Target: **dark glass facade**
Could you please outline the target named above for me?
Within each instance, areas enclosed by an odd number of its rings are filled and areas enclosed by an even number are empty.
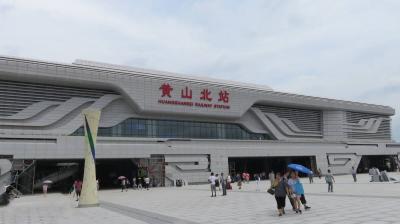
[[[98,136],[107,137],[139,137],[162,138],[176,138],[199,139],[225,139],[248,140],[267,140],[272,138],[267,134],[253,133],[248,131],[237,124],[223,123],[199,122],[187,121],[165,120],[139,119],[135,118],[130,118],[112,127],[100,127],[98,131]],[[82,126],[71,135],[76,136],[84,136],[84,131]]]

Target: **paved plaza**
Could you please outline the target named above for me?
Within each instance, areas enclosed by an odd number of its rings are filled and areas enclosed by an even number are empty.
[[[121,224],[148,223],[156,224],[173,223],[292,223],[360,223],[400,223],[398,212],[400,201],[400,184],[386,183],[369,183],[369,175],[358,175],[359,183],[353,183],[350,175],[336,177],[337,182],[334,186],[334,193],[327,193],[327,186],[322,179],[314,178],[314,184],[309,184],[307,179],[302,179],[306,192],[307,201],[312,208],[301,215],[296,214],[290,210],[290,204],[287,200],[287,214],[281,218],[277,216],[275,199],[265,191],[270,183],[266,181],[261,181],[258,192],[255,181],[244,185],[244,189],[239,191],[234,184],[234,191],[229,191],[226,197],[219,196],[211,199],[208,185],[200,185],[177,188],[160,188],[147,190],[130,190],[124,193],[117,190],[108,190],[100,191],[101,206],[92,208],[76,208],[77,202],[69,195],[57,194],[26,196],[13,200],[9,206],[0,208],[0,224],[19,224],[94,223],[98,224],[109,223]],[[390,176],[400,178],[399,174],[391,173]]]

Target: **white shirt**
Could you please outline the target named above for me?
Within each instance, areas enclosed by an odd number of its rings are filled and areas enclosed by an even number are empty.
[[[292,190],[294,190],[293,187],[296,181],[296,179],[294,179],[290,178],[289,180],[288,178],[288,184]]]
[[[215,182],[217,178],[214,176],[210,176],[209,179],[208,179],[211,184],[211,185],[215,185]]]

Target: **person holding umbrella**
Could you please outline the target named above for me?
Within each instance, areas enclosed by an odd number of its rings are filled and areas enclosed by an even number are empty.
[[[127,186],[126,177],[124,176],[119,176],[118,179],[121,180],[121,191],[122,193],[125,189],[127,192],[127,189],[126,184]]]
[[[300,207],[300,201],[302,205],[303,204],[305,210],[307,210],[311,208],[312,207],[307,206],[307,202],[304,195],[304,189],[302,184],[300,181],[299,177],[298,172],[301,172],[309,175],[312,174],[312,171],[306,167],[303,166],[298,164],[290,164],[287,166],[291,169],[297,171],[291,173],[291,177],[292,177],[288,182],[295,196],[293,206],[294,210],[301,213]]]
[[[43,184],[42,188],[44,196],[46,197],[48,189],[48,185],[52,183],[52,181],[50,180],[45,180],[44,182],[43,180]]]

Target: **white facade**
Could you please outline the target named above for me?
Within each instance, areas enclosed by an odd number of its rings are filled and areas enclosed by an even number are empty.
[[[228,173],[228,158],[235,157],[315,156],[317,167],[324,172],[329,168],[335,173],[348,173],[352,165],[357,167],[362,155],[400,155],[400,146],[391,140],[390,117],[395,113],[392,107],[306,96],[273,91],[271,88],[227,81],[184,76],[170,73],[97,63],[79,60],[72,64],[64,64],[0,56],[0,155],[8,155],[16,159],[70,159],[83,158],[83,137],[71,135],[82,126],[83,122],[80,112],[85,108],[96,108],[102,111],[100,128],[111,128],[130,118],[160,120],[189,121],[230,124],[236,124],[250,133],[263,134],[273,138],[260,140],[211,139],[153,136],[98,136],[97,158],[148,158],[152,155],[164,155],[166,179],[184,179],[190,182],[204,182],[210,171]],[[227,136],[223,133],[218,135]]]

